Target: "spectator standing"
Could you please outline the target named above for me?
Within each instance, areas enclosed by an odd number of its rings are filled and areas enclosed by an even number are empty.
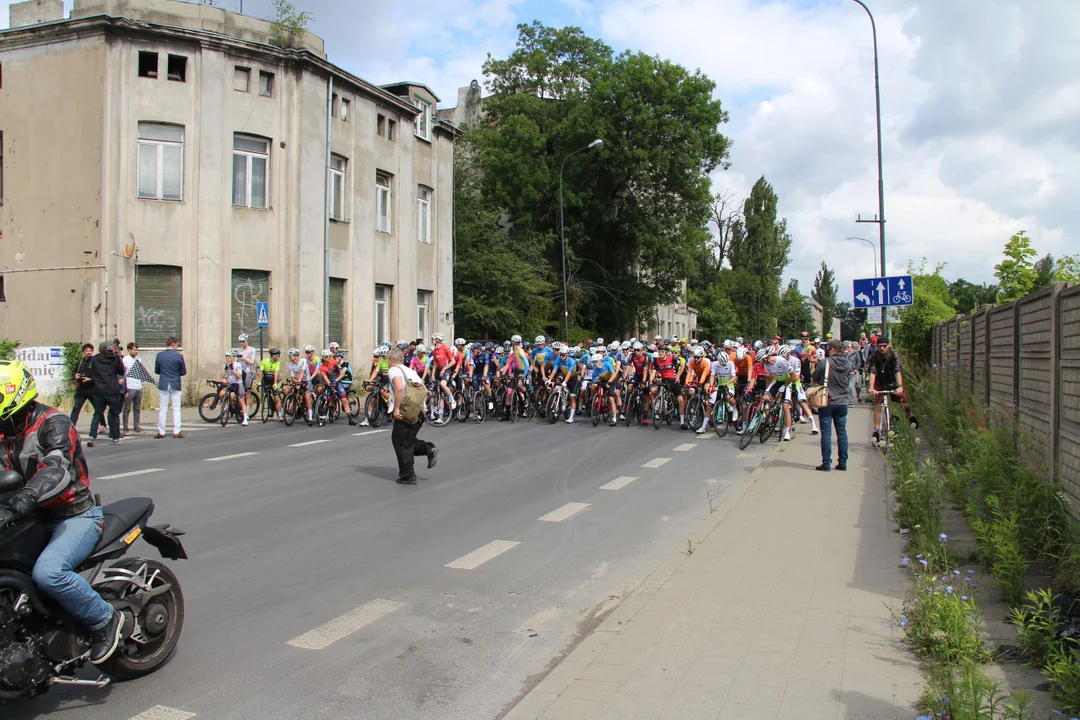
[[[93,385],[93,379],[91,375],[91,360],[94,348],[91,343],[85,343],[82,347],[82,357],[74,374],[74,403],[70,418],[72,425],[76,426],[82,409],[87,401],[91,400]]]
[[[833,468],[831,464],[832,442],[832,425],[836,425],[838,452],[836,469],[842,471],[847,470],[848,452],[848,438],[846,430],[846,422],[851,399],[849,388],[849,379],[852,367],[851,360],[845,355],[842,341],[833,338],[827,344],[827,356],[825,361],[818,363],[813,375],[813,381],[820,385],[827,385],[828,395],[828,405],[817,409],[821,427],[821,441],[822,464],[815,468],[819,471],[829,471]]]
[[[432,443],[418,439],[417,434],[423,423],[424,417],[422,411],[413,423],[407,423],[401,414],[401,408],[409,382],[423,385],[419,375],[414,371],[403,364],[404,354],[400,348],[393,348],[388,355],[389,368],[388,375],[391,385],[391,398],[390,411],[395,419],[391,437],[399,467],[399,477],[396,482],[400,484],[416,485],[417,480],[414,468],[414,457],[425,455],[428,459],[428,468],[433,468],[437,461],[437,449]]]
[[[122,415],[122,434],[128,434],[130,428],[136,433],[144,432],[141,423],[141,407],[143,399],[143,383],[154,380],[138,357],[139,348],[136,343],[130,342],[127,346],[128,355],[123,357],[127,387],[124,399]],[[133,425],[129,425],[129,415],[133,415]]]
[[[173,437],[179,439],[184,437],[181,426],[181,377],[186,376],[187,370],[183,355],[177,351],[178,339],[170,336],[167,340],[167,349],[156,355],[154,372],[159,376],[158,381],[159,407],[156,439],[164,438],[167,413],[171,404],[172,412]]]
[[[93,380],[93,389],[91,399],[95,412],[91,422],[90,435],[87,443],[88,447],[94,447],[100,424],[107,422],[110,437],[115,445],[120,442],[120,413],[123,402],[123,395],[125,384],[123,362],[117,353],[118,347],[113,342],[102,342],[99,346],[99,353],[91,358],[90,374]]]

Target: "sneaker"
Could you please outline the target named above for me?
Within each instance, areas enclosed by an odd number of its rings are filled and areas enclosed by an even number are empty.
[[[455,410],[457,408],[457,404],[455,400],[452,398],[450,400],[450,406],[451,410]]]
[[[625,415],[622,413],[620,413],[618,417],[618,420],[621,421],[625,421]]]
[[[647,417],[642,419],[642,423],[640,424],[647,426],[648,424],[648,419]]]
[[[143,433],[145,432],[143,428],[139,427],[135,427],[134,429],[134,433]]]
[[[686,422],[684,421],[680,423],[680,429],[683,430],[687,430],[688,426]]]
[[[120,438],[113,438],[112,441],[113,444],[116,445],[120,444]]]
[[[791,439],[791,435],[790,430],[785,430],[782,439],[784,441],[790,441]]]
[[[494,406],[492,402],[489,402],[487,405],[487,410],[490,411],[494,410]]]
[[[111,620],[103,627],[91,632],[91,642],[90,659],[93,664],[98,665],[109,659],[115,652],[124,636],[128,623],[122,612],[114,610]]]
[[[617,425],[617,420],[613,418],[612,418],[609,423],[610,426],[612,427],[616,427]]]
[[[919,428],[919,424],[917,418],[913,415],[907,417],[909,423],[913,429],[917,430]]]
[[[880,431],[877,429],[875,429],[872,434],[872,443],[876,445],[880,442]]]
[[[800,423],[805,424],[809,422],[809,421],[804,415],[800,415],[799,420]]]
[[[249,423],[249,421],[247,417],[245,416],[243,421],[242,424],[241,422],[242,426],[247,426]]]
[[[94,447],[95,445],[95,438],[89,438],[86,443],[87,448],[88,447]]]
[[[406,485],[417,485],[417,479],[415,475],[413,476],[407,479],[402,479],[400,478],[395,481],[399,484]]]
[[[699,435],[703,434],[706,432],[706,428],[700,428],[695,432]]]
[[[437,461],[438,451],[436,447],[433,446],[427,456],[428,458],[428,462],[427,466],[429,470],[434,467]]]
[[[812,426],[811,430],[811,434],[813,435],[817,435],[819,434],[819,430],[816,426]]]
[[[368,427],[370,426],[369,421],[366,419],[364,420],[357,425],[360,427]]]
[[[743,435],[744,431],[742,427],[740,427],[736,429],[736,435],[740,435],[739,436]]]

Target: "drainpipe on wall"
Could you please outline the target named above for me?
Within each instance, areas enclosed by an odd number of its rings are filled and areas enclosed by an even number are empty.
[[[331,185],[330,169],[331,165],[333,77],[331,75],[328,80],[326,123],[326,145],[324,175],[324,276],[323,280],[324,302],[323,332],[324,338],[323,348],[329,347],[330,340],[329,335],[329,257],[330,235]]]

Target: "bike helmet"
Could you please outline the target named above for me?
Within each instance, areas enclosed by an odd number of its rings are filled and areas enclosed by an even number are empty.
[[[433,343],[437,343],[442,342],[444,338],[443,334],[439,333],[434,333],[431,337]]]
[[[330,344],[329,342],[329,348],[332,350],[336,350],[340,347],[339,343],[335,342],[331,342]]]
[[[621,349],[625,351],[629,349],[633,346],[632,345],[630,341],[625,341],[620,345]]]
[[[528,349],[531,347],[531,343],[528,341],[523,341],[522,345],[524,349]]]
[[[570,350],[570,356],[575,359],[577,359],[581,357],[582,352],[581,348],[575,347]]]
[[[649,352],[650,352],[654,353],[658,351],[658,346],[655,344],[650,344],[648,347]]]
[[[9,421],[31,402],[37,395],[36,383],[32,373],[24,363],[16,361],[1,361],[0,366],[0,421]]]
[[[241,333],[238,337],[238,341],[243,342],[248,340],[250,336],[246,333]]]
[[[700,347],[695,347],[692,352],[692,353],[695,358],[701,358],[705,356],[705,352],[704,348]]]
[[[613,341],[608,347],[609,352],[618,352],[621,346],[618,341]]]
[[[661,335],[657,334],[654,338],[654,343],[659,343],[663,339]]]
[[[535,337],[534,342],[537,344],[542,344],[546,342],[545,336],[541,335],[539,335]]]
[[[331,350],[327,348],[328,349],[323,349],[320,354],[322,358],[328,358],[332,357],[332,352]]]
[[[678,343],[679,339],[677,335],[673,335],[671,338],[670,342],[673,343]]]
[[[503,348],[508,350],[511,346],[511,340],[507,340],[502,343]]]
[[[521,344],[522,342],[522,337],[518,334],[516,334],[511,337],[510,343],[515,344]]]
[[[466,343],[465,339],[460,337],[455,340],[455,345],[458,346],[464,346]]]
[[[819,348],[816,352],[817,357],[818,361],[822,361],[825,360],[825,351],[823,348]]]
[[[489,351],[494,349],[495,347],[495,343],[491,341],[489,341],[485,344],[485,348],[489,350]]]
[[[598,337],[595,342],[596,345],[601,345],[601,346],[605,345],[605,342],[603,338]]]
[[[638,339],[636,337],[632,337],[629,342],[630,342],[632,346],[634,343],[638,342]]]
[[[601,362],[604,360],[604,356],[598,352],[591,355],[590,360],[592,363]]]
[[[314,346],[309,344],[304,347],[304,352],[312,352],[316,351]]]
[[[288,355],[290,358],[295,357],[299,357],[301,351],[297,348],[290,348],[288,351]]]
[[[769,349],[765,348],[761,348],[757,350],[756,357],[757,362],[763,362],[768,357],[770,353]]]
[[[763,348],[764,344],[762,340],[759,340],[755,341],[754,346],[755,349],[759,349]]]
[[[405,341],[401,340],[396,344],[398,348],[404,351],[407,351],[409,347],[409,343]]]
[[[741,345],[744,343],[744,338],[740,336],[735,339],[735,342]]]
[[[640,350],[644,348],[643,344],[639,341],[635,341],[632,346],[633,351],[634,350]]]
[[[422,342],[416,346],[415,350],[416,354],[427,354],[427,348]]]
[[[558,351],[561,356],[568,356],[570,352],[569,348],[565,345],[561,345]]]
[[[281,354],[281,353],[280,349],[276,347],[272,347],[269,351],[270,356],[276,356]]]
[[[504,350],[502,346],[496,346],[495,351],[496,355],[500,355],[504,354]]]
[[[698,339],[694,338],[690,340],[690,342],[691,346],[695,346],[699,344],[699,343]]]
[[[231,358],[236,358],[236,351],[231,349],[226,351],[225,355],[225,359],[227,360]]]
[[[742,347],[738,347],[735,354],[738,361],[741,362],[745,359],[747,353],[746,349]]]

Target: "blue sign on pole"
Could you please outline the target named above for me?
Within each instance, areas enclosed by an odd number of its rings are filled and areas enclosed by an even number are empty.
[[[257,325],[260,327],[268,327],[269,323],[269,303],[260,301],[257,304]]]
[[[862,279],[856,279],[853,284],[854,308],[863,308],[887,306],[908,306],[912,304],[913,298],[912,276],[895,276],[889,277]]]

